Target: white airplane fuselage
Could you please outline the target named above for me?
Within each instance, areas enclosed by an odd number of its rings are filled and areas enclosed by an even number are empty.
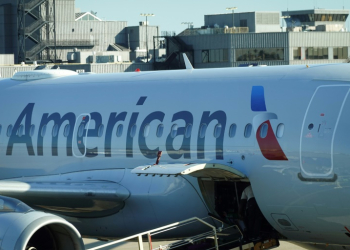
[[[97,75],[81,75],[34,81],[19,81],[8,79],[0,80],[0,123],[2,127],[0,138],[0,179],[4,181],[47,182],[96,182],[101,181],[119,184],[129,192],[129,196],[118,213],[108,212],[102,216],[65,216],[83,235],[94,237],[119,238],[194,216],[205,218],[209,211],[196,177],[186,175],[182,176],[138,175],[130,172],[137,167],[155,164],[158,152],[162,151],[160,164],[216,163],[224,165],[243,173],[251,184],[258,204],[267,221],[288,240],[345,245],[350,245],[350,145],[350,73],[350,64],[341,65],[291,66],[150,72]],[[159,124],[163,124],[163,134],[157,134]],[[186,134],[187,124],[192,124],[191,133]],[[122,133],[117,135],[118,125],[123,125]],[[7,134],[10,124],[13,129]],[[44,125],[47,131],[42,134]],[[176,234],[167,237],[181,236]]]

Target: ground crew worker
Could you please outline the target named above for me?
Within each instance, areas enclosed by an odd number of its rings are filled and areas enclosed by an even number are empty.
[[[252,189],[251,185],[247,186],[242,193],[239,212],[240,217],[244,219],[246,223],[247,229],[247,237],[251,240],[258,239],[260,236],[260,231],[262,223],[262,218],[263,218],[260,210],[256,202]]]

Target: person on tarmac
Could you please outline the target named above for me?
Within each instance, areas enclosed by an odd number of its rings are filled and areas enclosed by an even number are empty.
[[[260,236],[260,231],[262,223],[262,218],[263,218],[260,210],[256,202],[252,189],[251,185],[247,186],[242,193],[240,205],[239,212],[240,217],[244,219],[246,223],[247,229],[247,237],[252,240],[254,239],[258,239]]]

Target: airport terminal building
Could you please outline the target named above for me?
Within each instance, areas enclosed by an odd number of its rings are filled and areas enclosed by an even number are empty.
[[[177,35],[170,34],[160,37],[159,26],[151,26],[143,21],[137,26],[128,26],[126,21],[103,21],[93,12],[81,12],[75,9],[75,0],[0,0],[0,64],[18,64],[22,62],[31,63],[35,61],[44,62],[63,62],[68,63],[61,67],[79,71],[102,73],[132,71],[139,67],[142,71],[149,70],[180,69],[185,67],[181,54],[186,53],[195,68],[237,67],[251,65],[277,65],[343,63],[349,62],[350,54],[350,33],[346,28],[346,21],[349,15],[349,10],[334,10],[318,9],[294,11],[275,11],[265,12],[259,11],[239,13],[209,14],[204,16],[204,25],[198,28],[190,27]],[[10,77],[14,71],[29,70],[17,66],[15,69],[0,67],[0,75]]]
[[[146,24],[146,22],[140,22],[139,26],[127,26],[127,21],[106,21],[102,20],[93,12],[81,12],[75,9],[75,0],[0,0],[0,54],[14,54],[14,59],[15,63],[39,61],[52,61],[56,58],[59,61],[67,61],[73,63],[111,63],[135,61],[140,55],[145,57],[147,45],[153,51],[153,36],[159,36],[159,27]]]
[[[349,14],[349,10],[331,10],[317,9],[312,10],[281,12],[288,27],[280,27],[280,12],[254,12],[229,14],[205,15],[205,24],[200,28],[187,29],[177,36],[190,48],[195,68],[234,67],[245,65],[285,65],[331,63],[343,63],[349,61],[350,53],[350,34],[345,27],[345,23]]]

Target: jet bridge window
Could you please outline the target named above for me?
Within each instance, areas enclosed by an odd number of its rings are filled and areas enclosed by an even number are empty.
[[[123,132],[123,125],[121,124],[119,124],[116,131],[116,135],[117,137],[121,137]]]
[[[236,133],[237,125],[236,124],[232,124],[229,129],[229,137],[232,138],[234,137]]]
[[[163,135],[164,125],[163,124],[159,124],[157,128],[156,134],[158,138],[162,136]]]
[[[13,125],[9,125],[7,129],[7,136],[10,137],[12,133],[13,127]]]
[[[20,137],[23,136],[24,128],[25,127],[21,124],[18,129],[17,131],[17,135]]]

